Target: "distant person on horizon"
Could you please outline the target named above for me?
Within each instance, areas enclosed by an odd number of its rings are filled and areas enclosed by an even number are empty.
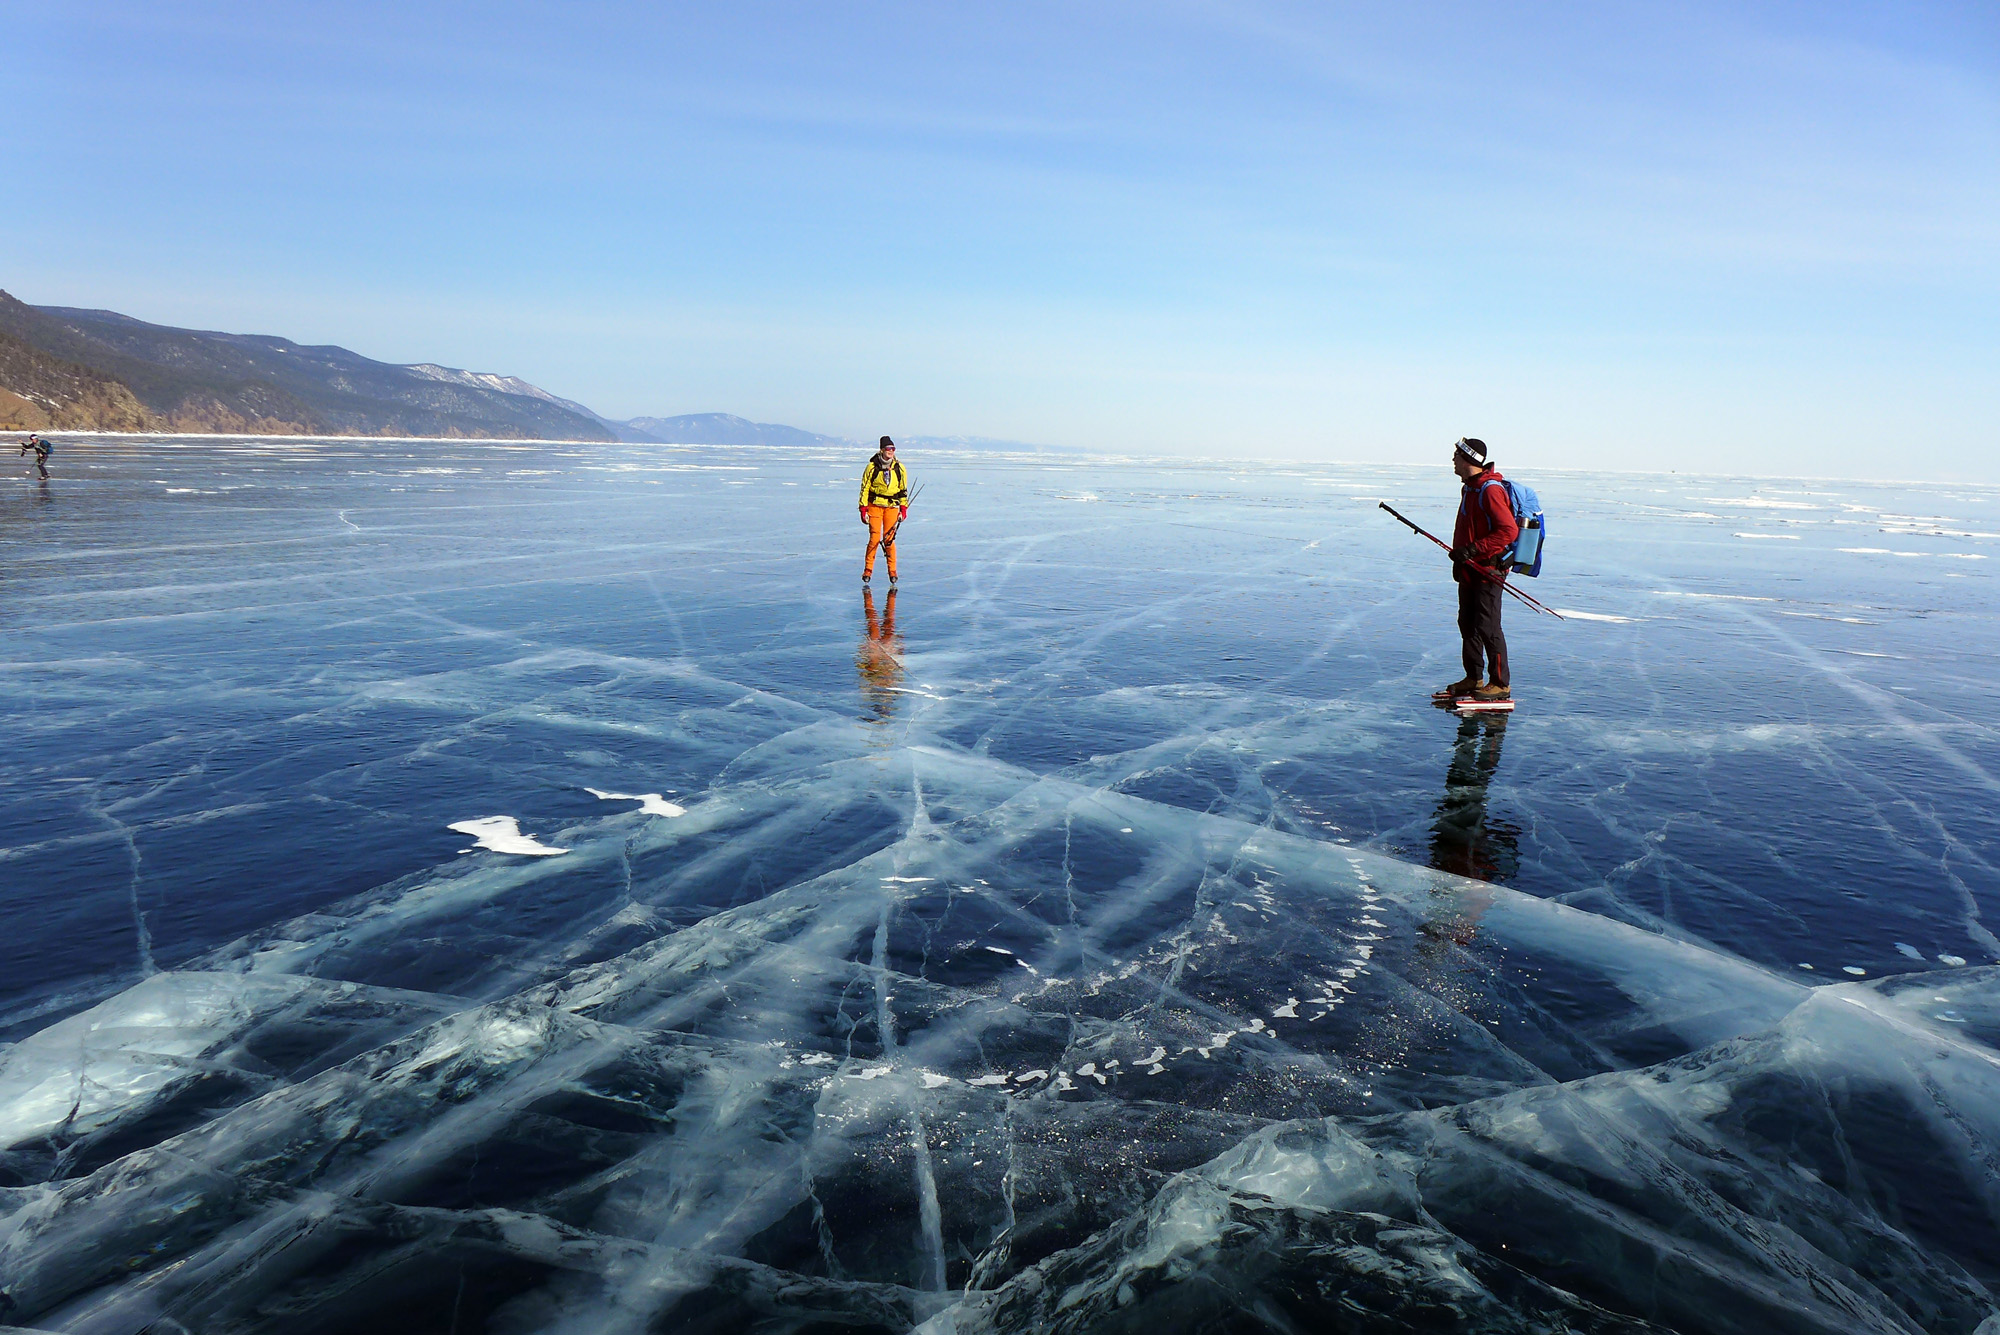
[[[47,467],[47,460],[53,451],[53,446],[37,434],[31,433],[21,444],[19,453],[24,456],[32,450],[35,455],[35,464],[40,478],[46,480],[50,476]]]
[[[1474,438],[1462,438],[1453,446],[1452,467],[1463,483],[1451,548],[1453,578],[1458,586],[1458,626],[1462,639],[1463,678],[1436,693],[1440,701],[1467,697],[1483,701],[1511,700],[1510,673],[1502,623],[1503,591],[1506,575],[1500,556],[1519,538],[1519,527],[1501,474],[1489,459],[1486,443]]]
[[[871,582],[877,549],[885,555],[889,584],[894,587],[899,579],[895,541],[902,521],[907,517],[910,493],[906,471],[896,457],[896,447],[892,439],[885,435],[864,469],[859,500],[860,517],[869,530],[862,582],[866,586]]]

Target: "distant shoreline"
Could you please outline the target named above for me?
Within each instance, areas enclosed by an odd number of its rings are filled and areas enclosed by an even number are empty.
[[[874,448],[858,442],[830,441],[807,444],[733,443],[690,441],[622,441],[580,438],[275,434],[80,430],[41,430],[34,433],[59,444],[63,440],[114,440],[153,441],[163,445],[180,442],[242,442],[334,444],[496,446],[516,445],[614,447],[630,449],[715,450],[764,450],[794,455],[817,452],[859,457]],[[1050,457],[1068,462],[1108,457],[1135,460],[1155,460],[1155,455],[1105,455],[1075,448],[1016,444],[933,443],[912,437],[905,441],[925,454]],[[26,438],[26,429],[0,430],[0,444],[8,437]],[[1157,456],[1158,463],[1175,463],[1172,456]]]
[[[160,442],[243,441],[316,443],[580,446],[688,450],[761,450],[793,454],[817,451],[839,454],[866,450],[863,444],[786,445],[695,442],[626,442],[576,438],[379,436],[375,435],[276,435],[253,433],[207,433],[62,430],[35,432],[59,444],[64,439],[149,440]],[[1226,472],[1234,468],[1341,468],[1433,470],[1429,463],[1357,460],[1310,460],[1291,458],[1239,456],[1225,461],[1202,455],[1179,455],[1018,444],[992,445],[931,443],[911,436],[907,440],[926,454],[1047,457],[1069,468],[1088,460]],[[1552,476],[1578,477],[1601,476],[1675,478],[1684,481],[1709,480],[1793,485],[1809,489],[1849,483],[1918,488],[1932,487],[2000,492],[2000,482],[1884,477],[1843,477],[1676,470],[1535,466],[1523,470],[1529,478]],[[9,429],[0,435],[25,437],[29,432]]]
[[[249,433],[226,433],[42,429],[33,433],[52,440],[83,438],[152,440],[161,442],[215,440],[284,442],[348,443],[538,444],[610,445],[624,443],[600,439],[512,437],[345,435]],[[24,429],[8,429],[1,434],[26,436],[30,433]]]

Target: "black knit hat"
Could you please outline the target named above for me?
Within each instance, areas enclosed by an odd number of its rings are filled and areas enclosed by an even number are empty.
[[[894,448],[894,443],[890,436],[884,435],[880,440],[880,447],[885,448]]]
[[[1455,451],[1469,460],[1473,465],[1482,470],[1490,466],[1486,443],[1476,438],[1461,438],[1454,444]]]

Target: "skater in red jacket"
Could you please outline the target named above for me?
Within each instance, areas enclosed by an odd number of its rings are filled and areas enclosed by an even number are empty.
[[[1505,574],[1499,558],[1518,539],[1519,527],[1501,474],[1489,459],[1484,441],[1462,437],[1453,448],[1452,465],[1463,486],[1452,542],[1453,577],[1458,586],[1458,625],[1462,638],[1463,678],[1440,691],[1440,697],[1494,701],[1511,700],[1508,657],[1501,623]]]

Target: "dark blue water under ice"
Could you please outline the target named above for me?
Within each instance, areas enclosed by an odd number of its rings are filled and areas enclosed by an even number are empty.
[[[1425,698],[1460,673],[1443,557],[1373,507],[1383,497],[1443,531],[1457,485],[1445,469],[1206,464],[965,452],[908,459],[925,491],[905,533],[901,590],[859,588],[858,456],[761,449],[129,439],[60,449],[53,480],[0,491],[0,1325],[64,1331],[982,1331],[2000,1332],[2000,730],[1993,722],[2000,489],[1528,471],[1553,515],[1546,577],[1527,586],[1567,621],[1508,611],[1518,713],[1460,721]]]

